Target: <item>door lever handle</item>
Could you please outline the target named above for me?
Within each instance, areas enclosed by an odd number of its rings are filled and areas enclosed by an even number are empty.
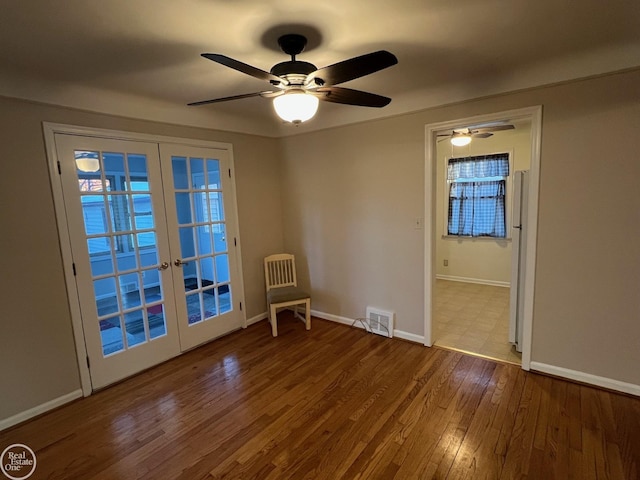
[[[174,265],[179,267],[180,266],[184,265],[188,265],[189,262],[184,262],[180,259],[176,259],[174,262]]]

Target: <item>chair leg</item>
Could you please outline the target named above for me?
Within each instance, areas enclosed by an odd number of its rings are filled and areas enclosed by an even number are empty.
[[[310,330],[311,328],[310,308],[310,299],[307,299],[305,303],[305,314],[306,326],[306,330]]]
[[[274,305],[270,305],[270,319],[272,330],[272,335],[273,337],[277,337],[277,315],[276,306]]]

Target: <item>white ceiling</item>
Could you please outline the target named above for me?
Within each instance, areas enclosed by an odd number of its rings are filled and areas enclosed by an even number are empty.
[[[218,129],[279,136],[409,112],[493,94],[626,69],[640,67],[640,0],[326,0],[317,2],[284,0],[91,0],[0,0],[0,94],[115,114]],[[200,52],[221,53],[264,70],[289,58],[278,49],[276,39],[281,33],[301,33],[309,36],[309,47],[298,58],[321,67],[380,49],[389,50],[399,58],[396,66],[340,85],[392,97],[392,103],[381,110],[322,102],[317,117],[299,127],[282,124],[274,115],[270,100],[259,97],[200,107],[186,107],[188,102],[265,90],[268,84],[200,57]]]

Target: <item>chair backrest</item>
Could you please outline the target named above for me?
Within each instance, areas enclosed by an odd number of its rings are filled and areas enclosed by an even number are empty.
[[[264,258],[265,282],[267,292],[273,288],[292,286],[297,286],[296,270],[295,265],[295,259],[294,255],[288,254],[275,254]]]

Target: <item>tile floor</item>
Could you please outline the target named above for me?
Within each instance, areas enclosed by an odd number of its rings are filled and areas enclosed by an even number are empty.
[[[450,281],[437,279],[434,295],[435,306],[434,313],[434,330],[435,345],[451,348],[521,365],[521,355],[508,341],[508,329],[510,292],[509,288]]]

